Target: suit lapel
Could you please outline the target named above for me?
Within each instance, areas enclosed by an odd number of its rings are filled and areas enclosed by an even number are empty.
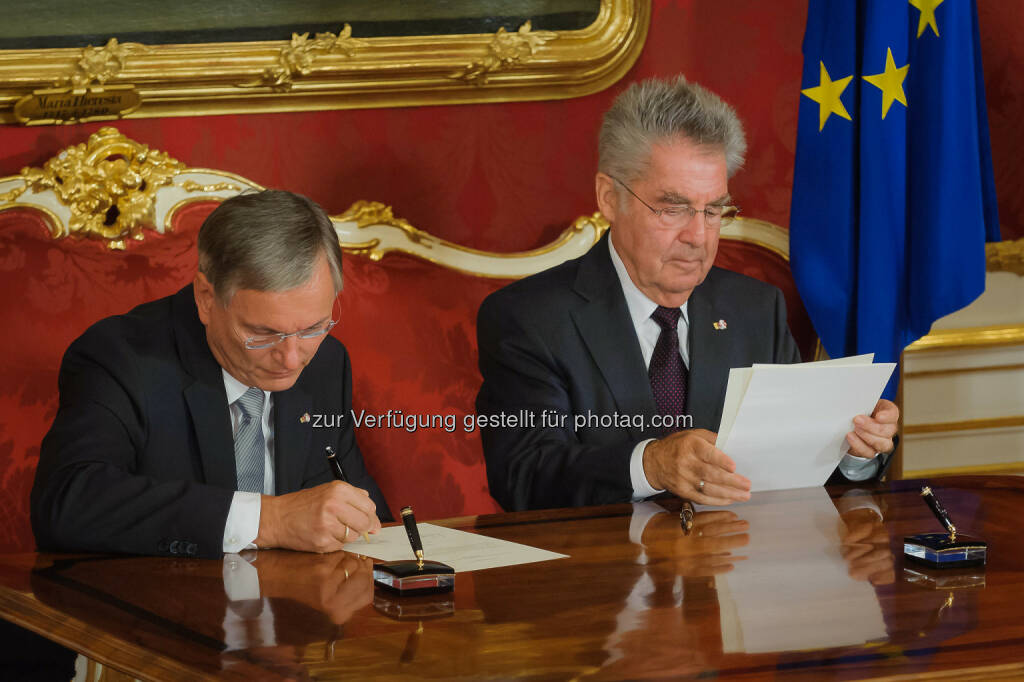
[[[611,393],[620,415],[644,415],[646,424],[657,411],[636,333],[609,252],[608,234],[581,259],[574,290],[586,301],[570,313],[581,336]],[[637,440],[658,435],[631,425],[628,430],[633,439]]]
[[[694,427],[717,431],[720,420],[726,385],[719,379],[723,365],[727,364],[727,330],[718,331],[713,326],[717,319],[709,295],[707,281],[693,290],[689,300],[688,307],[689,329],[688,335],[689,351],[689,368],[687,384],[687,410],[693,418]]]
[[[177,293],[172,302],[174,331],[181,364],[193,381],[184,388],[184,395],[195,430],[205,483],[233,490],[237,488],[233,441],[230,418],[221,369],[210,351],[206,339],[205,328],[198,319],[191,285]]]
[[[312,400],[311,395],[297,385],[288,390],[273,393],[274,403],[274,430],[275,436],[274,451],[275,493],[279,495],[298,490],[301,485],[301,469],[294,463],[305,461],[305,455],[309,452],[312,430],[310,424],[301,422],[300,417],[312,411]],[[289,457],[292,465],[288,466]]]

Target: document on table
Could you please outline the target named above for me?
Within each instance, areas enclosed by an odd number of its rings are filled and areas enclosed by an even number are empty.
[[[565,558],[565,555],[525,545],[427,523],[418,523],[417,526],[425,552],[425,558],[450,565],[458,572],[463,572]],[[383,528],[367,542],[361,539],[345,544],[341,549],[383,561],[391,561],[414,558],[404,525]]]
[[[752,368],[733,368],[730,373],[716,446],[736,461],[737,471],[751,480],[753,491],[819,486],[825,482],[847,450],[845,435],[853,429],[853,416],[871,413],[895,367],[893,363],[872,364],[873,354],[818,362],[787,365],[754,364]]]

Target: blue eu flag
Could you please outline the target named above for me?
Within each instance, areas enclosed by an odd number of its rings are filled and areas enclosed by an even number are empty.
[[[933,321],[970,303],[985,289],[985,242],[999,239],[975,1],[969,0],[810,0],[803,50],[804,59],[790,231],[792,271],[805,305],[827,352],[833,357],[874,351],[877,361],[897,361],[903,348],[928,333]],[[895,376],[885,393],[891,398],[895,390]]]

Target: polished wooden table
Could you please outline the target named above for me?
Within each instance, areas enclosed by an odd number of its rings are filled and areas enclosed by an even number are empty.
[[[664,502],[667,512],[650,503],[452,519],[441,524],[568,554],[566,559],[459,574],[453,595],[402,600],[373,590],[369,561],[346,553],[319,556],[271,550],[219,561],[105,556],[9,555],[0,557],[0,616],[137,678],[311,679],[654,679],[701,678],[914,679],[943,675],[982,679],[1024,675],[1024,556],[1018,541],[1024,515],[1024,477],[959,477],[931,482],[961,530],[989,542],[989,564],[983,569],[931,574],[902,559],[903,535],[940,529],[919,497],[920,482],[900,481],[872,491],[809,489],[758,494],[745,506],[699,512],[688,536],[679,528],[678,502]]]

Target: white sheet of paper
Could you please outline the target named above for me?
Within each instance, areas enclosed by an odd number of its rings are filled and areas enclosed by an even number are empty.
[[[739,652],[754,653],[835,647],[859,644],[886,637],[886,626],[875,590],[869,582],[853,580],[839,550],[839,515],[825,489],[807,490],[811,498],[785,503],[752,506],[748,503],[733,505],[729,508],[749,523],[750,543],[736,553],[749,556],[748,560],[736,562],[734,570],[716,577],[724,653]],[[823,600],[828,602],[827,611],[820,608]],[[792,547],[800,547],[799,554],[793,554]]]
[[[737,413],[753,373],[753,368],[730,368],[721,422],[720,423],[716,445],[725,452],[722,445],[728,441],[728,435],[731,431]]]
[[[753,491],[816,486],[823,484],[846,451],[845,436],[852,428],[852,417],[870,413],[895,367],[893,363],[870,364],[865,355],[822,362],[790,365],[756,365],[750,369],[731,370],[727,398],[739,403],[723,408],[723,420],[716,445],[736,462],[738,472],[751,480]],[[726,421],[726,409],[735,410],[730,423]],[[734,372],[737,380],[736,390],[732,387]]]
[[[783,364],[755,363],[751,366],[755,368],[770,367],[812,367],[872,364],[874,357],[874,353],[868,353],[859,355],[808,362],[793,364]]]
[[[417,526],[427,559],[441,562],[450,565],[458,572],[463,572],[563,558],[567,556],[538,548],[427,523],[418,523]],[[361,539],[344,544],[343,550],[383,561],[391,561],[414,558],[404,526],[399,525],[384,528],[367,542]]]
[[[766,367],[787,367],[798,366],[805,367],[809,366],[814,367],[837,365],[869,364],[873,362],[874,353],[803,363],[796,365],[779,365],[756,363],[750,368],[731,368],[729,376],[722,416],[718,433],[719,437],[718,442],[721,449],[721,444],[728,441],[727,435],[730,431],[754,370]]]

